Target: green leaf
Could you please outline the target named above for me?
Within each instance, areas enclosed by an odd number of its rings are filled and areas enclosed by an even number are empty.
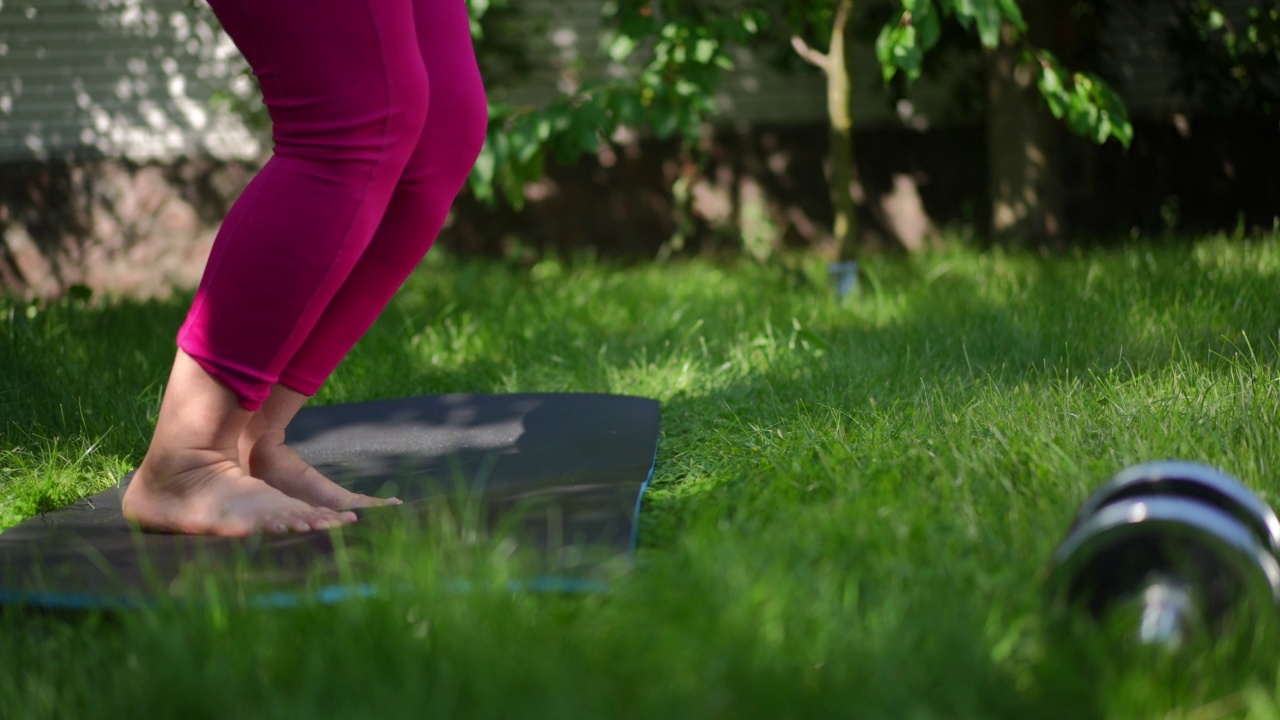
[[[678,128],[679,122],[678,114],[668,109],[660,111],[654,122],[653,126],[655,134],[659,139],[666,139],[675,133]]]
[[[628,58],[638,46],[637,39],[625,34],[617,34],[608,39],[606,50],[609,57],[616,62],[621,62]]]
[[[893,49],[893,59],[895,64],[906,74],[909,81],[913,81],[919,77],[922,71],[924,53],[918,42],[918,35],[915,26],[907,26],[901,30],[900,39]]]
[[[522,165],[528,164],[541,150],[542,143],[537,136],[536,128],[532,122],[527,121],[522,123],[512,135],[512,149],[516,162]]]
[[[895,41],[893,37],[900,25],[903,13],[899,13],[897,17],[884,25],[879,31],[875,44],[876,57],[882,69],[883,78],[886,83],[896,74],[898,68],[892,63],[893,52],[892,47]]]
[[[483,35],[481,20],[490,8],[490,4],[489,0],[468,0],[468,7],[470,23],[470,32],[474,40],[483,40]]]
[[[1127,148],[1132,141],[1133,129],[1123,100],[1102,78],[1094,74],[1077,72],[1067,82],[1065,70],[1057,59],[1048,51],[1041,51],[1032,57],[1040,65],[1037,86],[1054,116],[1064,121],[1073,132],[1101,145],[1113,137]]]
[[[599,135],[597,131],[594,127],[579,127],[576,133],[576,143],[578,151],[582,154],[589,154],[597,151],[599,144]]]
[[[1055,118],[1062,119],[1068,116],[1070,101],[1063,78],[1061,67],[1053,56],[1047,52],[1042,52],[1035,56],[1034,61],[1040,62],[1041,66],[1037,79],[1037,86]]]
[[[999,4],[999,0],[973,0],[974,10],[973,14],[977,27],[979,37],[983,45],[989,49],[997,47],[1000,41],[1000,32],[1004,17]]]
[[[714,40],[707,38],[701,38],[696,41],[693,55],[695,60],[699,63],[706,64],[710,62],[718,50],[719,44]]]
[[[687,140],[692,141],[696,140],[700,136],[702,124],[700,114],[696,111],[691,111],[686,113],[679,119],[678,130],[681,136]]]
[[[876,43],[877,57],[881,66],[884,79],[887,83],[898,71],[902,71],[911,80],[918,78],[921,72],[924,53],[918,42],[917,29],[912,25],[902,23],[903,14],[897,20],[885,25],[881,30]]]
[[[638,121],[641,111],[641,102],[635,93],[630,91],[617,91],[609,94],[606,98],[606,105],[616,124],[634,124]]]
[[[1027,26],[1018,4],[1016,0],[999,0],[999,4],[1005,18],[1009,22],[1020,32],[1026,32]]]
[[[494,178],[496,163],[492,142],[487,140],[480,152],[476,162],[473,166],[469,179],[469,184],[473,193],[478,201],[487,205],[492,203],[494,199]]]
[[[1112,133],[1112,125],[1110,117],[1106,114],[1102,114],[1098,120],[1097,127],[1095,128],[1093,140],[1097,144],[1103,144]]]
[[[1210,29],[1215,31],[1223,28],[1226,24],[1225,17],[1219,9],[1213,8],[1209,13],[1207,19],[1207,24]]]
[[[1099,76],[1088,73],[1076,73],[1076,86],[1083,88],[1091,110],[1088,115],[1093,124],[1090,128],[1094,141],[1101,144],[1111,137],[1116,138],[1126,149],[1131,142],[1133,131],[1123,99]]]
[[[911,23],[916,29],[922,51],[926,52],[937,44],[941,35],[941,24],[939,15],[932,0],[908,0],[914,6],[911,10],[912,14]]]

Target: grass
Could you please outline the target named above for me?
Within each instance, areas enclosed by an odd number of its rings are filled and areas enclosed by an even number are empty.
[[[593,261],[543,261],[528,270],[434,254],[322,392],[320,403],[443,392],[596,391],[655,396],[664,406],[658,465],[641,517],[642,566],[604,595],[562,596],[507,592],[502,579],[513,570],[497,545],[436,540],[424,547],[388,541],[383,571],[412,591],[336,605],[277,610],[243,607],[232,595],[131,613],[52,616],[12,609],[0,611],[0,715],[8,717],[690,717],[1147,717],[1280,717],[1280,633],[1264,624],[1172,657],[1112,648],[1086,627],[1065,642],[1045,621],[1040,593],[1045,563],[1081,500],[1108,475],[1135,462],[1172,456],[1218,465],[1280,505],[1280,237],[1251,242],[1215,238],[1056,257],[950,250],[906,260],[869,260],[861,298],[843,306],[831,301],[817,261],[797,272],[702,262],[620,268]],[[159,303],[65,301],[44,305],[0,304],[0,527],[105,487],[142,456],[184,305],[183,299]],[[461,566],[479,581],[471,593],[453,592],[436,579]]]

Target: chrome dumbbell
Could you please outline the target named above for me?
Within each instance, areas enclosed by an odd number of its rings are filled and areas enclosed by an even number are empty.
[[[1273,612],[1280,603],[1280,521],[1269,506],[1237,480],[1213,468],[1196,463],[1169,461],[1137,465],[1119,473],[1083,503],[1067,536],[1054,552],[1047,587],[1049,601],[1055,610],[1081,610],[1098,619],[1127,611],[1135,626],[1132,630],[1140,643],[1176,647],[1191,633],[1216,628],[1233,612],[1245,606]]]

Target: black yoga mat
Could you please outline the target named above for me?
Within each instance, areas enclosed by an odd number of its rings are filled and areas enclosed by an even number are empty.
[[[229,539],[146,532],[131,527],[120,515],[120,500],[129,478],[107,491],[25,521],[0,534],[0,603],[72,608],[111,607],[145,604],[176,592],[180,575],[189,589],[190,573],[236,574],[269,591],[261,597],[272,602],[298,602],[310,597],[329,599],[380,592],[380,588],[345,586],[338,579],[317,589],[314,579],[329,567],[337,579],[335,554],[354,548],[376,549],[375,537],[391,528],[426,536],[443,506],[465,509],[478,528],[515,544],[515,548],[535,558],[526,585],[536,589],[598,588],[603,576],[634,553],[638,505],[654,465],[659,420],[658,403],[644,398],[591,394],[436,395],[432,396],[307,408],[294,420],[287,442],[328,477],[360,493],[399,496],[405,505],[359,510],[360,521],[339,531]]]

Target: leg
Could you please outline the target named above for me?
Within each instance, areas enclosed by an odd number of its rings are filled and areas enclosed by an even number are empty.
[[[481,149],[487,127],[487,105],[471,39],[469,21],[464,0],[413,0],[418,44],[431,81],[432,104],[423,131],[372,241],[335,297],[281,373],[280,382],[305,395],[314,395],[345,355],[371,325],[430,248],[443,225],[449,209],[464,184]]]
[[[274,154],[234,206],[220,232],[190,312],[179,335],[179,345],[208,372],[236,392],[245,408],[256,411],[367,248],[422,132],[427,110],[427,77],[414,33],[411,0],[210,0],[221,21],[257,74],[273,124]]]
[[[151,446],[125,496],[124,515],[145,527],[186,532],[238,535],[256,531],[309,530],[354,521],[355,515],[316,508],[285,495],[240,469],[237,446],[252,414],[266,398],[279,375],[368,244],[420,134],[426,111],[426,78],[412,27],[412,9],[407,0],[210,0],[221,21],[255,70],[274,124],[275,154],[234,206],[219,235],[188,318],[179,335],[180,349]]]
[[[354,344],[366,332],[433,243],[480,150],[487,126],[487,104],[472,44],[464,0],[414,0],[414,10],[418,44],[430,78],[432,102],[423,133],[392,196],[387,211],[370,244],[297,352],[292,356],[264,408],[241,441],[241,456],[250,471],[291,495],[329,507],[348,508],[374,503],[371,499],[349,493],[310,468],[282,443],[284,429],[309,396],[315,393]]]

